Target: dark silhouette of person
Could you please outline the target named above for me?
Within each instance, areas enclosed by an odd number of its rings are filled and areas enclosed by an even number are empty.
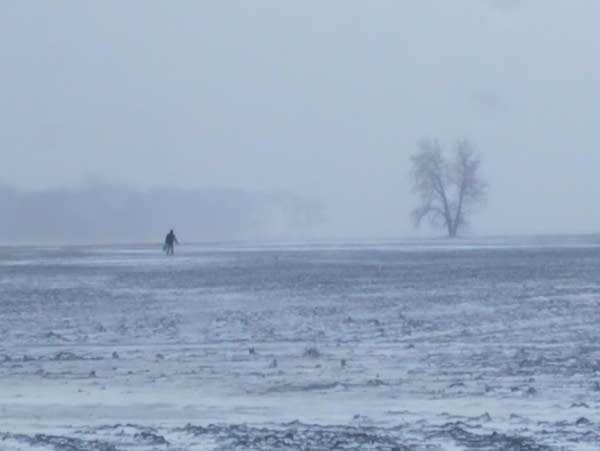
[[[179,243],[172,229],[171,229],[165,238],[165,251],[167,255],[173,255],[174,253],[174,245],[175,243],[179,244]]]

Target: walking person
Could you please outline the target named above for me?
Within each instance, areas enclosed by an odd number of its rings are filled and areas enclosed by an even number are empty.
[[[173,231],[172,228],[166,236],[165,239],[164,249],[167,255],[174,255],[174,243],[179,244],[179,243]]]

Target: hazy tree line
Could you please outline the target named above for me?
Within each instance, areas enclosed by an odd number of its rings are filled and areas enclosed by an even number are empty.
[[[97,179],[77,187],[67,187],[33,191],[21,191],[0,183],[0,243],[105,242],[160,242],[169,229],[174,228],[182,241],[193,241],[300,239],[311,236],[311,232],[324,221],[324,207],[317,201],[285,192],[251,192],[240,189],[216,188],[191,189],[159,188],[143,191],[126,186],[107,183]],[[417,152],[411,155],[411,180],[413,193],[418,197],[418,205],[412,210],[412,219],[417,226],[426,220],[433,226],[443,228],[449,237],[454,237],[468,226],[468,219],[486,202],[488,185],[481,175],[481,156],[466,139],[459,140],[448,154],[435,139],[423,139],[418,144]]]
[[[323,220],[324,209],[318,202],[289,193],[278,192],[272,193],[250,192],[239,189],[213,188],[187,190],[170,188],[154,189],[145,191],[96,181],[74,188],[58,188],[34,191],[20,191],[5,185],[0,185],[0,242],[162,242],[165,233],[173,227],[182,241],[246,240],[299,238],[305,236]]]

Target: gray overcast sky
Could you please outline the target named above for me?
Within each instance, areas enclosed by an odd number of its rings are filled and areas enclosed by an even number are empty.
[[[0,180],[23,189],[75,184],[91,174],[139,186],[168,185],[187,187],[214,185],[264,190],[283,189],[322,198],[329,207],[331,233],[400,236],[414,233],[407,217],[414,202],[408,192],[408,158],[420,136],[436,136],[449,145],[459,136],[469,137],[482,153],[491,189],[487,209],[474,220],[474,233],[565,232],[600,232],[599,144],[600,92],[600,1],[574,0],[181,1],[23,1],[0,0]]]

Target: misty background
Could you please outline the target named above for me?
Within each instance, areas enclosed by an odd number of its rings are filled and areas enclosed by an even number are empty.
[[[457,138],[466,137],[482,152],[484,176],[490,185],[487,207],[471,220],[473,234],[592,233],[600,231],[598,172],[600,165],[597,128],[600,106],[597,84],[600,74],[600,3],[587,0],[408,0],[283,2],[275,0],[217,2],[199,1],[0,1],[0,212],[0,242],[161,240],[171,226],[184,241],[222,239],[387,238],[425,235],[442,236],[444,231],[415,231],[408,216],[416,201],[410,193],[409,157],[421,137],[436,137],[449,148]]]

